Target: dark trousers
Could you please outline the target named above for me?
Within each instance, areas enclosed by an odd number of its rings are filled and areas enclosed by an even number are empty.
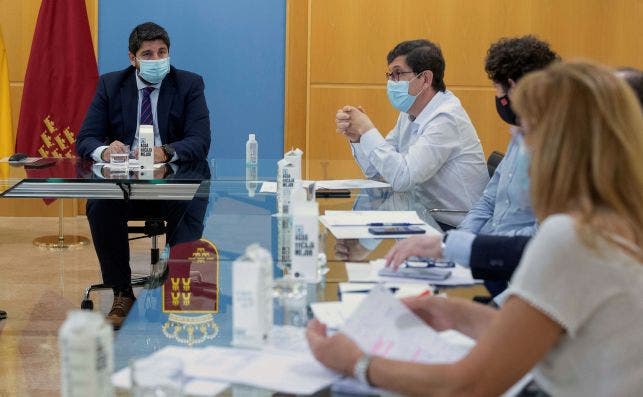
[[[115,288],[126,288],[130,286],[131,270],[129,262],[130,256],[127,227],[128,220],[143,220],[153,218],[159,218],[167,221],[166,241],[171,246],[184,242],[197,240],[201,238],[204,226],[203,221],[207,205],[207,200],[201,199],[194,199],[190,201],[132,200],[87,200],[86,212],[90,227],[93,242],[99,261],[104,283]]]

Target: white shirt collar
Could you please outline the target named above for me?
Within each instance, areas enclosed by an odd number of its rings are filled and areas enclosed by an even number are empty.
[[[148,86],[147,84],[143,82],[139,76],[138,71],[135,72],[137,88],[139,91]],[[159,83],[150,85],[149,86],[153,87],[158,90],[160,90],[160,87],[163,81],[162,79]]]

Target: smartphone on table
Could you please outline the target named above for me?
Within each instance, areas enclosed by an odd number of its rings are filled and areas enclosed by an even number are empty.
[[[376,235],[387,235],[410,234],[425,234],[426,230],[418,226],[373,226],[368,228],[369,233]]]

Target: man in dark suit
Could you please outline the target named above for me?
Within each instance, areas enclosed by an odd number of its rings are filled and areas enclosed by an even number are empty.
[[[76,149],[80,157],[97,161],[109,161],[110,154],[123,152],[128,145],[134,153],[138,153],[138,132],[140,124],[153,125],[154,135],[154,163],[169,162],[189,162],[206,159],[210,144],[210,127],[209,114],[204,94],[204,83],[199,75],[171,67],[169,55],[170,41],[167,32],[160,26],[150,21],[135,27],[129,37],[129,58],[131,66],[126,69],[106,74],[100,77],[95,94],[77,138]],[[88,200],[86,212],[105,284],[114,286],[114,302],[107,318],[118,329],[135,300],[130,283],[129,249],[127,231],[127,220],[133,217],[160,215],[168,221],[167,243],[171,244],[194,237],[189,230],[182,230],[181,221],[190,202],[164,201]]]

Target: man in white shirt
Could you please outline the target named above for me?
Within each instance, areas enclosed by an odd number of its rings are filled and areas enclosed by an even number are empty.
[[[370,178],[379,176],[389,183],[395,191],[414,191],[426,207],[463,210],[468,211],[481,195],[489,179],[482,148],[474,127],[457,97],[447,90],[444,81],[445,62],[439,47],[430,41],[421,39],[401,42],[388,53],[387,94],[392,106],[401,111],[394,129],[384,138],[361,108],[346,105],[336,113],[336,129],[349,139],[355,159],[366,176]],[[436,216],[436,220],[447,228],[458,225],[464,215],[449,213],[441,213]]]

